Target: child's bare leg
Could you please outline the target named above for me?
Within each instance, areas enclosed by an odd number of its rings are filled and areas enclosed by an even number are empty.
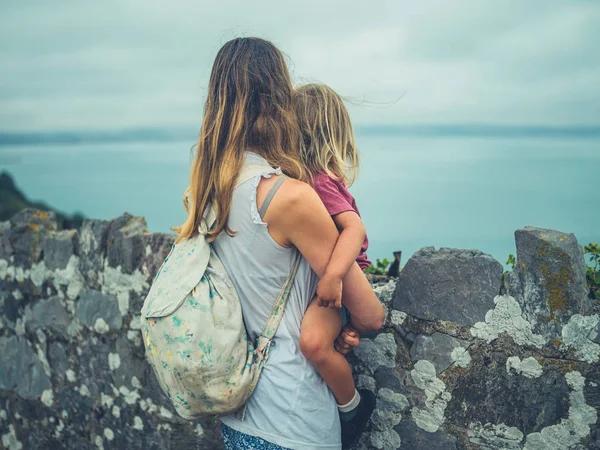
[[[342,301],[351,314],[350,325],[360,333],[381,329],[385,320],[385,313],[383,307],[373,291],[371,286],[357,263],[354,263],[349,270],[343,280],[343,294]]]
[[[341,318],[339,310],[319,307],[315,297],[309,306],[303,318],[299,343],[302,353],[311,363],[324,380],[333,394],[338,404],[343,405],[352,401],[355,394],[355,387],[350,366],[345,357],[334,349],[334,343],[341,330]]]

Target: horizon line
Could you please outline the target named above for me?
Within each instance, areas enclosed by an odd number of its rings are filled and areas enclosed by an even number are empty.
[[[418,138],[444,137],[453,138],[479,138],[502,139],[525,138],[550,138],[589,139],[600,138],[600,125],[520,125],[459,123],[455,124],[440,124],[431,123],[427,124],[398,125],[392,124],[359,124],[354,127],[357,135],[384,136],[404,136]],[[155,140],[164,141],[171,141],[188,139],[194,142],[198,133],[191,127],[164,128],[154,127],[136,127],[138,128],[94,130],[22,131],[0,131],[0,145],[52,145],[57,144],[72,145],[90,143],[130,142]]]

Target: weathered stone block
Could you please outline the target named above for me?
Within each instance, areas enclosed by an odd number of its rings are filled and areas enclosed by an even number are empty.
[[[591,310],[591,301],[588,297],[588,292],[585,275],[586,271],[583,252],[574,235],[551,230],[532,227],[526,227],[515,232],[517,252],[517,263],[514,270],[505,277],[507,292],[518,301],[522,308],[524,316],[532,325],[535,333],[543,335],[548,342],[560,337],[562,328],[573,314],[588,314]]]
[[[141,217],[136,217],[127,213],[110,222],[107,238],[107,262],[112,267],[121,267],[122,272],[130,274],[139,267],[142,260],[145,255],[146,249],[144,245],[144,235],[148,233],[145,219]]]
[[[399,448],[409,450],[416,449],[439,450],[460,450],[456,437],[448,433],[442,428],[433,433],[428,432],[420,428],[412,420],[404,420],[393,429],[401,436],[402,443]]]
[[[108,221],[93,219],[84,219],[83,223],[79,231],[79,247],[81,256],[86,259],[90,259],[101,255],[105,252],[107,235],[110,222]]]
[[[81,323],[100,333],[106,332],[110,329],[120,329],[122,325],[122,316],[118,304],[117,298],[111,295],[107,295],[95,290],[88,289],[82,292],[77,303],[76,314]]]
[[[15,264],[27,268],[39,261],[42,254],[44,237],[50,232],[56,230],[57,226],[56,216],[54,212],[45,212],[32,209],[25,209],[14,216],[10,219],[11,229],[9,237],[10,245],[13,251],[13,255]]]
[[[153,279],[164,260],[170,251],[176,239],[176,234],[152,233],[148,234],[143,234],[144,255],[142,259],[142,264],[146,267],[151,278]]]
[[[452,397],[447,406],[445,414],[448,420],[455,424],[466,428],[475,423],[503,424],[510,427],[515,427],[525,434],[538,431],[546,427],[559,422],[568,416],[569,404],[569,388],[565,380],[564,371],[568,366],[553,365],[551,361],[545,362],[540,358],[545,368],[527,376],[513,369],[510,358],[514,358],[516,353],[521,353],[522,359],[528,358],[517,349],[510,338],[505,337],[494,340],[490,345],[476,344],[471,349],[472,360],[467,370],[450,372],[446,378],[447,388],[452,391]]]
[[[77,245],[78,247],[78,234],[76,230],[64,230],[57,232],[51,232],[45,236],[43,244],[44,260],[45,266],[51,270],[62,269],[66,268],[71,256],[78,254]]]
[[[0,338],[0,391],[14,391],[20,396],[26,399],[38,399],[46,389],[50,389],[52,385],[49,378],[45,373],[42,364],[37,356],[24,337],[11,336],[7,338]]]
[[[33,332],[39,328],[43,329],[48,328],[66,337],[68,327],[71,322],[71,316],[61,303],[59,297],[55,296],[48,299],[37,301],[32,307],[28,307],[25,315],[26,319],[26,325],[28,329]]]
[[[10,221],[0,222],[0,259],[8,259],[12,254],[12,248],[9,237],[10,237],[11,226]]]
[[[420,250],[412,256],[400,274],[394,297],[394,308],[419,318],[430,320],[440,319],[468,325],[484,320],[486,312],[494,307],[493,298],[498,294],[503,270],[501,264],[488,255],[476,250],[463,250],[443,248],[437,251],[431,246]]]
[[[438,375],[452,364],[457,363],[463,365],[469,364],[467,358],[468,353],[467,348],[470,342],[456,338],[437,332],[430,335],[418,335],[411,347],[410,353],[413,361],[424,359],[431,361],[435,367]]]
[[[383,330],[363,337],[360,347],[349,357],[358,386],[377,393],[377,406],[369,426],[355,449],[538,449],[599,449],[597,422],[600,405],[598,365],[598,316],[572,314],[557,342],[545,343],[542,336],[534,333],[517,300],[508,295],[498,295],[501,266],[478,251],[424,249],[403,271],[403,292],[414,294],[413,311],[392,309],[392,301],[399,301],[395,282],[379,276],[373,288],[388,314]],[[179,418],[163,394],[143,352],[138,311],[150,281],[173,243],[174,235],[146,233],[141,220],[126,215],[112,221],[85,221],[76,240],[74,255],[66,269],[47,270],[62,265],[66,259],[59,247],[44,249],[43,264],[9,263],[15,252],[9,239],[5,261],[0,263],[0,427],[3,446],[27,449],[66,448],[125,448],[130,449],[223,448],[216,420],[187,422]],[[13,228],[0,224],[0,235],[14,237]],[[48,228],[40,236],[53,238],[63,235]]]

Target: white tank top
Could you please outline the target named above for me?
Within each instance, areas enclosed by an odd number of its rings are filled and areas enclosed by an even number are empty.
[[[299,344],[300,327],[303,316],[315,293],[318,279],[306,260],[302,258],[281,323],[274,337],[268,361],[264,368],[255,391],[249,401],[245,418],[242,422],[231,415],[222,418],[223,423],[237,431],[262,438],[277,445],[293,449],[341,449],[341,437],[339,417],[335,399],[321,377],[300,351]],[[234,192],[228,223],[230,228],[237,233],[232,238],[223,231],[214,242],[214,249],[226,268],[240,297],[244,319],[250,338],[255,340],[262,331],[276,298],[291,270],[295,249],[285,248],[276,243],[268,232],[266,223],[261,220],[256,203],[256,190],[261,178],[257,176],[237,188]],[[265,177],[282,171],[270,167],[262,157],[246,151],[245,164],[265,164]]]

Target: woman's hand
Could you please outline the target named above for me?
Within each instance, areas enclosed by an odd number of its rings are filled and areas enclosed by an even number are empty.
[[[342,304],[342,279],[338,277],[332,276],[325,274],[318,283],[317,288],[317,306],[341,309]]]
[[[341,333],[336,340],[334,344],[334,349],[343,355],[345,355],[351,351],[360,344],[360,334],[355,330],[348,324],[343,329]]]

